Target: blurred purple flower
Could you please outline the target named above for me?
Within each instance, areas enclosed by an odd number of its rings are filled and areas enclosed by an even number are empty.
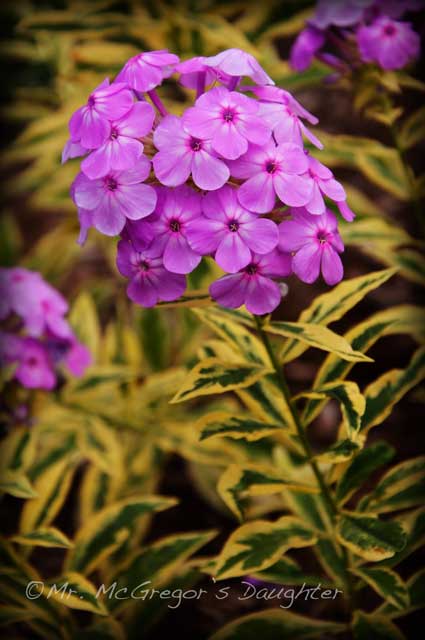
[[[215,259],[218,265],[226,271],[234,273],[249,264],[251,260],[251,251],[261,254],[266,254],[276,247],[279,238],[276,224],[271,220],[263,219],[248,211],[239,204],[236,190],[229,186],[225,186],[219,190],[206,195],[203,202],[204,219],[191,222],[188,226],[187,236],[190,246],[199,253],[205,255],[215,253]]]
[[[170,114],[161,121],[154,133],[154,144],[160,151],[153,157],[153,167],[156,176],[161,183],[167,186],[177,186],[186,182],[191,174],[194,182],[201,190],[214,190],[220,188],[228,179],[230,175],[229,169],[224,162],[213,154],[210,142],[204,137],[194,137],[184,129],[181,119]]]
[[[70,328],[63,316],[68,310],[68,304],[61,294],[43,280],[39,273],[30,271],[23,268],[18,267],[14,268],[0,268],[0,320],[4,319],[12,312],[16,314],[23,320],[25,328],[31,336],[39,336],[48,330],[57,337],[68,338],[72,333]]]
[[[318,278],[321,270],[325,282],[329,285],[333,285],[339,282],[343,276],[343,268],[341,260],[338,254],[344,251],[344,246],[337,228],[337,220],[334,214],[329,210],[320,216],[310,214],[304,209],[291,209],[292,219],[282,222],[279,226],[280,235],[279,248],[285,252],[293,253],[292,264],[292,270],[302,281],[311,284]]]
[[[310,65],[316,53],[321,49],[325,42],[325,36],[323,32],[312,25],[307,25],[300,33],[297,37],[290,51],[290,64],[294,70],[301,72],[306,70]]]
[[[250,263],[238,273],[227,275],[212,283],[209,289],[212,298],[224,307],[237,308],[245,304],[247,310],[254,314],[259,315],[270,313],[279,305],[281,298],[281,292],[278,284],[270,278],[280,278],[291,274],[291,256],[276,249],[265,255],[253,254]]]
[[[318,0],[314,16],[311,20],[311,24],[319,29],[325,29],[333,25],[340,27],[348,27],[362,21],[365,10],[374,4],[376,0]]]
[[[418,56],[420,51],[420,39],[418,34],[414,31],[409,23],[396,21],[384,16],[377,19],[369,25],[361,25],[357,31],[357,41],[361,57],[364,62],[377,62],[383,69],[390,70],[401,69]]]

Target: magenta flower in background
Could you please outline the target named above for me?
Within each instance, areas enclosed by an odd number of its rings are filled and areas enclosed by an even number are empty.
[[[292,219],[282,222],[279,226],[280,236],[279,247],[282,251],[294,254],[292,260],[292,270],[302,281],[311,284],[318,278],[321,270],[325,282],[329,285],[335,285],[343,278],[343,268],[339,253],[344,252],[344,246],[337,228],[337,220],[334,214],[329,210],[320,216],[310,214],[304,209],[291,209]]]
[[[116,82],[126,82],[131,89],[140,92],[147,92],[152,90],[162,83],[163,79],[168,78],[174,71],[175,67],[179,61],[179,57],[166,50],[157,50],[139,54],[129,59],[116,78]]]
[[[154,133],[154,144],[160,151],[153,157],[153,167],[156,176],[161,183],[167,186],[178,186],[184,183],[191,175],[196,186],[204,190],[214,190],[220,188],[228,179],[230,175],[229,169],[223,161],[215,156],[212,151],[210,142],[206,138],[193,136],[184,129],[182,122],[177,116],[169,115],[161,121]]]
[[[183,125],[191,135],[204,139],[210,139],[213,150],[228,159],[236,159],[246,152],[248,148],[248,142],[263,144],[270,138],[271,130],[257,114],[259,107],[256,101],[244,95],[234,91],[229,91],[223,87],[215,87],[202,95],[195,101],[195,106],[186,110],[183,116]]]
[[[150,170],[150,162],[145,156],[141,156],[133,169],[119,172],[113,172],[102,178],[95,180],[91,180],[82,172],[77,176],[71,190],[71,194],[77,206],[93,212],[93,226],[106,235],[113,236],[121,232],[127,219],[137,220],[151,214],[155,207],[157,198],[154,188],[141,182],[148,177]]]
[[[201,195],[185,185],[172,190],[163,187],[157,189],[158,199],[155,213],[152,218],[152,227],[154,238],[151,249],[157,249],[162,258],[164,266],[171,273],[187,274],[197,267],[203,257],[191,248],[187,239],[188,228],[192,224],[196,227],[202,226],[201,213]]]
[[[313,181],[313,188],[310,200],[306,203],[305,207],[308,212],[315,215],[321,215],[327,210],[323,196],[324,195],[333,200],[340,209],[341,213],[346,220],[351,221],[355,218],[354,214],[346,203],[346,194],[343,187],[334,177],[333,172],[312,156],[308,155],[309,159],[309,174]]]
[[[109,136],[102,146],[90,153],[81,164],[82,171],[91,179],[96,179],[104,176],[111,171],[121,171],[130,169],[135,166],[143,152],[143,143],[138,139],[151,132],[155,116],[154,109],[149,103],[142,101],[134,104],[130,110],[120,119],[112,122]]]
[[[265,213],[270,211],[275,207],[276,194],[283,203],[292,206],[303,206],[308,202],[311,196],[313,185],[311,178],[305,175],[308,169],[309,162],[302,148],[292,143],[282,143],[277,146],[271,141],[262,147],[252,145],[243,157],[233,162],[229,163],[232,175],[238,178],[247,179],[238,190],[238,198],[241,204],[249,210],[259,213]]]
[[[274,282],[271,278],[281,278],[291,273],[291,255],[280,252],[276,249],[265,255],[253,254],[250,263],[237,273],[225,276],[211,284],[209,290],[212,298],[224,307],[237,308],[244,304],[251,313],[258,315],[270,313],[279,305],[282,295],[278,283]]]
[[[383,69],[390,70],[400,69],[418,56],[420,51],[420,36],[414,31],[409,23],[402,22],[393,20],[385,16],[381,16],[369,25],[361,25],[357,31],[357,41],[360,54],[364,62],[377,62]]]
[[[20,267],[0,269],[0,296],[1,300],[0,313],[0,320],[4,319],[12,312],[18,315],[23,321],[26,329],[31,336],[39,336],[44,332],[48,330],[57,337],[68,338],[71,334],[71,329],[63,316],[68,310],[68,305],[65,299],[57,291],[41,278],[40,274]]]
[[[348,27],[361,21],[364,15],[365,10],[374,4],[376,0],[318,0],[314,16],[310,22],[319,29],[325,29],[333,25],[340,27]]]
[[[297,37],[290,51],[290,64],[294,70],[300,72],[304,71],[310,66],[315,55],[323,46],[325,42],[325,36],[322,31],[312,25],[309,25],[303,29]]]
[[[259,114],[269,126],[273,132],[274,137],[277,143],[284,142],[291,142],[303,147],[303,135],[314,145],[322,150],[323,146],[319,139],[304,125],[300,118],[304,118],[313,124],[317,124],[318,120],[306,110],[287,92],[276,87],[259,87],[253,88],[253,92],[260,98],[260,103]]]
[[[58,291],[45,282],[39,273],[17,267],[0,269],[0,320],[8,320],[11,314],[16,314],[21,322],[14,321],[11,325],[16,333],[5,333],[0,330],[0,365],[14,365],[13,375],[24,387],[32,389],[39,388],[50,390],[56,385],[55,367],[64,361],[74,375],[81,375],[91,361],[90,353],[75,337],[65,317],[69,305]]]
[[[133,97],[131,92],[124,83],[114,83],[109,86],[109,80],[105,79],[93,92],[88,99],[87,104],[77,110],[72,116],[69,123],[69,127],[72,143],[80,143],[85,149],[94,149],[102,145],[110,135],[111,129],[110,121],[119,119],[129,111],[133,103]]]
[[[238,201],[236,190],[229,186],[225,186],[221,189],[206,195],[202,206],[205,218],[189,223],[187,235],[190,246],[197,252],[204,255],[215,253],[215,259],[218,265],[226,271],[234,273],[249,264],[251,260],[251,251],[261,254],[266,254],[276,247],[279,238],[277,226],[273,221],[261,218],[242,207]]]
[[[152,307],[160,301],[172,301],[178,298],[184,293],[186,286],[186,280],[184,275],[171,273],[165,269],[159,248],[147,249],[143,251],[137,251],[127,240],[122,240],[118,243],[117,266],[121,274],[130,280],[127,290],[128,297],[133,301],[145,307]]]
[[[34,338],[22,337],[1,333],[0,336],[0,361],[4,364],[11,364],[16,366],[14,373],[14,377],[25,387],[29,389],[42,389],[49,390],[53,389],[56,384],[56,376],[54,372],[53,366],[49,358],[47,351],[40,341]]]

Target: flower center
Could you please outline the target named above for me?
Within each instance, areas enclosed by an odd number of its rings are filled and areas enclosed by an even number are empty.
[[[88,101],[87,103],[90,108],[93,108],[95,105],[95,97],[91,95],[90,97],[89,95]]]
[[[190,149],[191,147],[192,151],[197,152],[201,150],[202,148],[202,141],[196,138],[192,138],[190,142]]]
[[[251,263],[245,268],[245,272],[249,275],[255,275],[258,271],[258,266],[255,264]]]
[[[38,361],[36,357],[34,356],[32,356],[27,359],[26,364],[31,367],[33,367],[37,365],[38,363]]]
[[[266,172],[270,174],[273,174],[275,171],[277,166],[275,162],[271,161],[268,161],[265,166]]]
[[[118,185],[117,181],[113,178],[111,177],[107,177],[105,181],[105,184],[106,188],[110,191],[114,191],[117,189]]]
[[[388,24],[390,25],[386,25],[383,30],[385,36],[393,36],[396,32],[394,25]]]
[[[222,112],[222,117],[225,122],[231,122],[233,121],[235,117],[235,113],[232,109],[228,108]]]
[[[147,272],[148,271],[150,267],[149,262],[145,260],[141,260],[139,263],[139,267],[141,271]]]
[[[228,227],[231,232],[237,232],[239,228],[239,223],[235,220],[233,220],[228,223]]]
[[[176,233],[180,231],[180,223],[178,220],[172,219],[169,224],[171,231]]]
[[[317,232],[317,238],[321,245],[326,244],[328,241],[328,235],[326,231],[322,230]]]
[[[111,130],[110,139],[115,140],[113,139],[117,139],[119,134],[118,133],[117,129],[113,128]]]

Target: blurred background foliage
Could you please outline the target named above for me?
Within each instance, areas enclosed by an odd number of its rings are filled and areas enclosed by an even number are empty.
[[[6,504],[8,533],[17,537],[11,540],[33,551],[19,555],[9,543],[2,548],[10,617],[19,621],[29,617],[22,600],[22,584],[38,573],[72,577],[88,611],[105,615],[86,576],[94,571],[99,579],[112,581],[121,570],[128,580],[149,571],[156,586],[191,585],[199,579],[199,561],[186,561],[212,538],[217,525],[224,533],[207,553],[216,553],[234,524],[224,500],[214,489],[222,470],[247,458],[286,469],[290,463],[281,442],[272,448],[267,439],[253,443],[217,437],[201,441],[194,418],[202,416],[202,404],[168,405],[168,401],[198,357],[230,348],[185,308],[143,310],[127,303],[123,282],[116,273],[113,242],[92,231],[84,248],[77,246],[78,220],[68,192],[79,161],[59,164],[70,114],[85,101],[88,94],[106,76],[113,77],[129,57],[143,50],[168,48],[183,58],[212,54],[229,47],[239,47],[253,54],[280,86],[292,92],[321,119],[318,135],[326,147],[319,157],[341,177],[357,221],[340,225],[347,248],[344,263],[349,278],[383,266],[396,267],[399,274],[372,294],[336,326],[343,333],[368,314],[379,314],[392,304],[401,318],[403,338],[386,337],[371,351],[376,361],[365,374],[356,367],[352,376],[362,387],[378,378],[385,387],[385,371],[408,363],[416,343],[422,341],[423,314],[409,307],[424,293],[425,269],[421,223],[411,212],[421,207],[425,186],[420,166],[425,126],[425,109],[419,106],[425,87],[416,72],[378,73],[371,66],[333,86],[323,84],[329,70],[317,61],[305,74],[293,73],[286,60],[290,44],[312,10],[312,2],[296,0],[233,1],[97,0],[3,1],[0,8],[3,42],[1,48],[4,98],[1,170],[4,178],[4,212],[0,232],[2,265],[21,264],[41,271],[44,277],[63,290],[73,303],[71,319],[78,335],[91,349],[96,363],[81,381],[66,380],[59,394],[34,398],[38,427],[30,432],[22,427],[11,434],[5,447],[3,486],[13,496],[25,499],[40,495],[17,516],[13,505]],[[39,600],[31,612],[32,631],[44,637],[116,638],[130,637],[140,637],[141,618],[146,634],[167,610],[150,603],[134,605],[85,631],[71,625],[69,612]],[[402,458],[417,453],[417,442],[405,436],[405,424],[417,422],[422,395],[417,390],[414,402],[405,401],[395,408],[391,436]],[[278,313],[287,320],[295,319],[325,287],[321,282],[312,287],[290,282],[290,290]],[[340,411],[330,402],[311,429],[314,443],[323,449],[340,426]],[[319,359],[310,351],[299,361],[287,364],[288,375],[296,391],[315,375]],[[171,79],[165,83],[165,103],[177,113],[185,109],[189,94]],[[282,508],[281,499],[271,495],[249,501],[250,518]],[[264,384],[262,400],[243,393],[248,409],[266,407],[278,402],[271,384]],[[209,410],[235,412],[241,406],[234,396],[220,396],[209,404]],[[293,559],[272,581],[304,580],[304,574]],[[214,617],[215,600],[204,615],[206,627],[215,629],[235,612],[223,611]],[[190,276],[191,289],[201,291],[212,276],[205,265]],[[332,575],[333,551],[322,549],[326,573]],[[178,510],[165,497],[145,498],[157,493],[183,497]],[[87,565],[77,559],[89,545],[93,554]],[[154,532],[151,527],[153,512],[170,508],[170,516],[156,515]],[[36,525],[39,537],[35,554],[30,534]],[[182,545],[182,536],[172,537],[183,525],[190,530]],[[123,512],[130,535],[120,539]],[[422,512],[410,522],[412,537]],[[319,571],[314,561],[305,569],[311,573]],[[407,394],[412,385],[408,380],[399,395]],[[104,528],[108,531],[101,540],[93,535]],[[302,517],[306,505],[297,504]],[[100,520],[89,523],[99,511]]]

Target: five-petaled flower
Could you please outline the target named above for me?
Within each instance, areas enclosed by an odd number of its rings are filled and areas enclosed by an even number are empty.
[[[238,271],[250,263],[252,252],[264,254],[268,253],[276,247],[279,238],[277,226],[273,221],[261,218],[242,207],[238,201],[236,192],[231,186],[226,186],[221,189],[206,195],[203,204],[204,219],[191,222],[188,226],[188,239],[192,248],[203,255],[213,254],[218,265],[226,271],[233,273]]]
[[[292,219],[282,222],[279,226],[280,236],[279,247],[282,251],[292,253],[292,270],[302,281],[310,284],[317,280],[321,271],[325,282],[329,285],[335,285],[343,278],[343,268],[339,253],[344,252],[344,246],[337,229],[337,220],[334,214],[328,209],[320,216],[311,215],[304,208],[291,210]]]
[[[153,166],[156,176],[161,183],[167,186],[177,186],[186,182],[191,174],[196,186],[204,190],[214,190],[223,186],[230,176],[229,170],[225,163],[213,153],[208,137],[196,137],[192,135],[184,128],[181,120],[175,116],[170,115],[165,117],[155,131],[154,136],[154,144],[160,151],[153,157]]]
[[[150,162],[146,157],[142,156],[135,167],[127,171],[113,172],[97,180],[89,180],[84,173],[80,173],[75,180],[73,190],[74,200],[77,206],[93,212],[92,225],[106,235],[114,236],[121,232],[127,219],[137,220],[151,214],[155,207],[157,198],[154,187],[142,183],[150,173]]]

